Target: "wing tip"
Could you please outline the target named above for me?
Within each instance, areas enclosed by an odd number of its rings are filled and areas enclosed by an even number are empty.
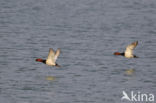
[[[133,42],[130,44],[136,47],[138,45],[138,41],[134,41],[136,42]]]

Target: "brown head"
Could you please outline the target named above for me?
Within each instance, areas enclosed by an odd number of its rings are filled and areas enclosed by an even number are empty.
[[[43,62],[44,60],[40,58],[37,58],[36,61],[39,62]]]
[[[114,55],[120,55],[124,56],[124,53],[116,52],[115,51]]]
[[[46,60],[40,59],[42,58],[37,58],[36,60],[37,62],[41,62],[45,64],[46,64]]]
[[[115,52],[114,55],[121,55],[121,53],[117,52]]]

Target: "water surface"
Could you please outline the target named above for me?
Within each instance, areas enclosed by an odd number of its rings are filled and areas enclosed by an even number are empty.
[[[155,0],[86,0],[0,0],[0,80],[0,103],[121,103],[122,91],[124,90],[128,92],[132,91],[140,91],[143,93],[156,93],[156,54],[156,4]],[[61,68],[51,67],[45,65],[41,63],[35,62],[36,58],[47,58],[49,48],[58,49],[56,48],[61,48],[61,53],[57,61],[61,66]],[[139,44],[134,52],[140,58],[134,59],[128,59],[119,56],[117,57],[113,55],[113,52],[119,51],[123,52],[127,45],[136,40],[138,40]],[[130,69],[136,70],[131,75],[127,75],[126,71]],[[46,78],[54,78],[55,79],[48,79]]]

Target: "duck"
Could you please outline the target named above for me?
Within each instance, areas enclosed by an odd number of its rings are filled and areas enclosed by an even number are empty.
[[[60,48],[57,49],[55,53],[54,51],[51,47],[49,50],[49,53],[47,59],[37,58],[36,60],[37,62],[41,62],[49,66],[54,66],[59,67],[61,66],[57,64],[56,61],[58,57],[60,54]]]
[[[135,49],[138,44],[138,41],[134,41],[136,42],[133,42],[127,46],[125,51],[121,53],[119,52],[115,52],[114,55],[120,55],[125,57],[126,58],[139,58],[137,56],[133,54],[133,50]]]

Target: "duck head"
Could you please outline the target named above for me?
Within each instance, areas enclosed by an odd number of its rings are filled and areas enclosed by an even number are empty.
[[[39,58],[37,58],[36,61],[39,62],[43,62],[43,59]]]
[[[36,61],[39,62],[46,63],[46,60],[40,59],[42,58],[37,58]]]
[[[124,53],[116,52],[115,51],[114,55],[120,55],[124,56]]]

